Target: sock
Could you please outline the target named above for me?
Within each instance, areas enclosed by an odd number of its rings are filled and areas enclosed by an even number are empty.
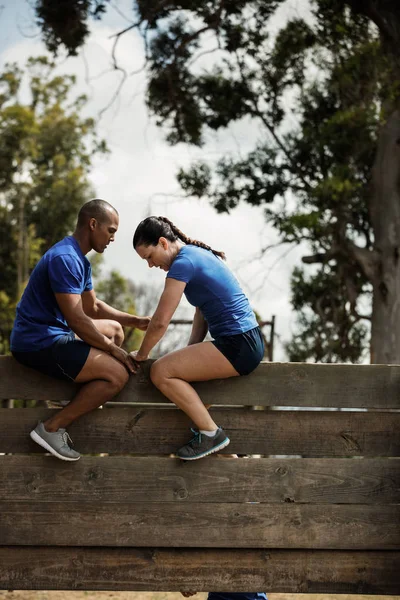
[[[203,434],[207,436],[208,437],[214,437],[216,434],[218,430],[219,429],[216,429],[211,431],[203,430],[199,430],[201,434]]]

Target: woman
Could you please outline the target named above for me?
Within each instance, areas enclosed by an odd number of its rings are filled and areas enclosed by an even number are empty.
[[[187,347],[164,356],[153,363],[150,374],[152,382],[168,398],[186,413],[198,427],[189,443],[178,450],[177,456],[184,460],[195,460],[222,449],[231,442],[222,428],[215,423],[195,390],[188,382],[227,378],[247,374],[254,370],[262,360],[264,348],[261,332],[249,303],[236,279],[221,259],[225,259],[224,253],[214,250],[205,244],[187,237],[165,217],[148,217],[139,224],[134,234],[133,245],[140,257],[148,262],[149,268],[156,267],[168,272],[165,287],[139,350],[130,354],[137,362],[145,361],[152,349],[164,335],[183,294],[196,309],[191,334]],[[208,330],[214,338],[212,342],[203,342]]]

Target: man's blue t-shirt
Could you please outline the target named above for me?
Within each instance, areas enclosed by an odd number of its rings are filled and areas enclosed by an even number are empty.
[[[248,300],[235,277],[223,261],[214,255],[211,251],[192,245],[185,245],[181,249],[174,260],[168,273],[167,277],[187,283],[184,292],[189,303],[200,309],[208,324],[210,333],[214,338],[239,334],[255,328],[258,324]]]
[[[56,293],[81,294],[92,289],[91,266],[89,261],[83,254],[76,239],[69,235],[49,249],[40,260],[32,272],[27,286],[17,307],[16,316],[11,336],[11,350],[15,352],[28,352],[40,350],[49,346],[55,342],[61,337],[72,332],[59,308],[55,295]]]

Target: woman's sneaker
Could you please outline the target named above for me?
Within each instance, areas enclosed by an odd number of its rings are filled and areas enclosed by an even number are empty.
[[[225,433],[222,428],[219,427],[215,435],[211,437],[200,433],[199,431],[192,429],[194,436],[187,444],[179,449],[177,453],[177,457],[183,460],[194,460],[199,459],[223,449],[230,443],[230,440]]]
[[[68,445],[73,442],[64,427],[59,429],[55,432],[47,432],[42,422],[39,422],[35,429],[31,431],[30,436],[34,441],[59,459],[67,461],[76,461],[82,456]]]

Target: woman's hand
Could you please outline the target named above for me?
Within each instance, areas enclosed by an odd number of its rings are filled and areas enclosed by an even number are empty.
[[[140,351],[132,351],[129,355],[133,361],[138,362],[142,362],[147,360],[148,358],[148,356],[141,355],[139,352]]]

